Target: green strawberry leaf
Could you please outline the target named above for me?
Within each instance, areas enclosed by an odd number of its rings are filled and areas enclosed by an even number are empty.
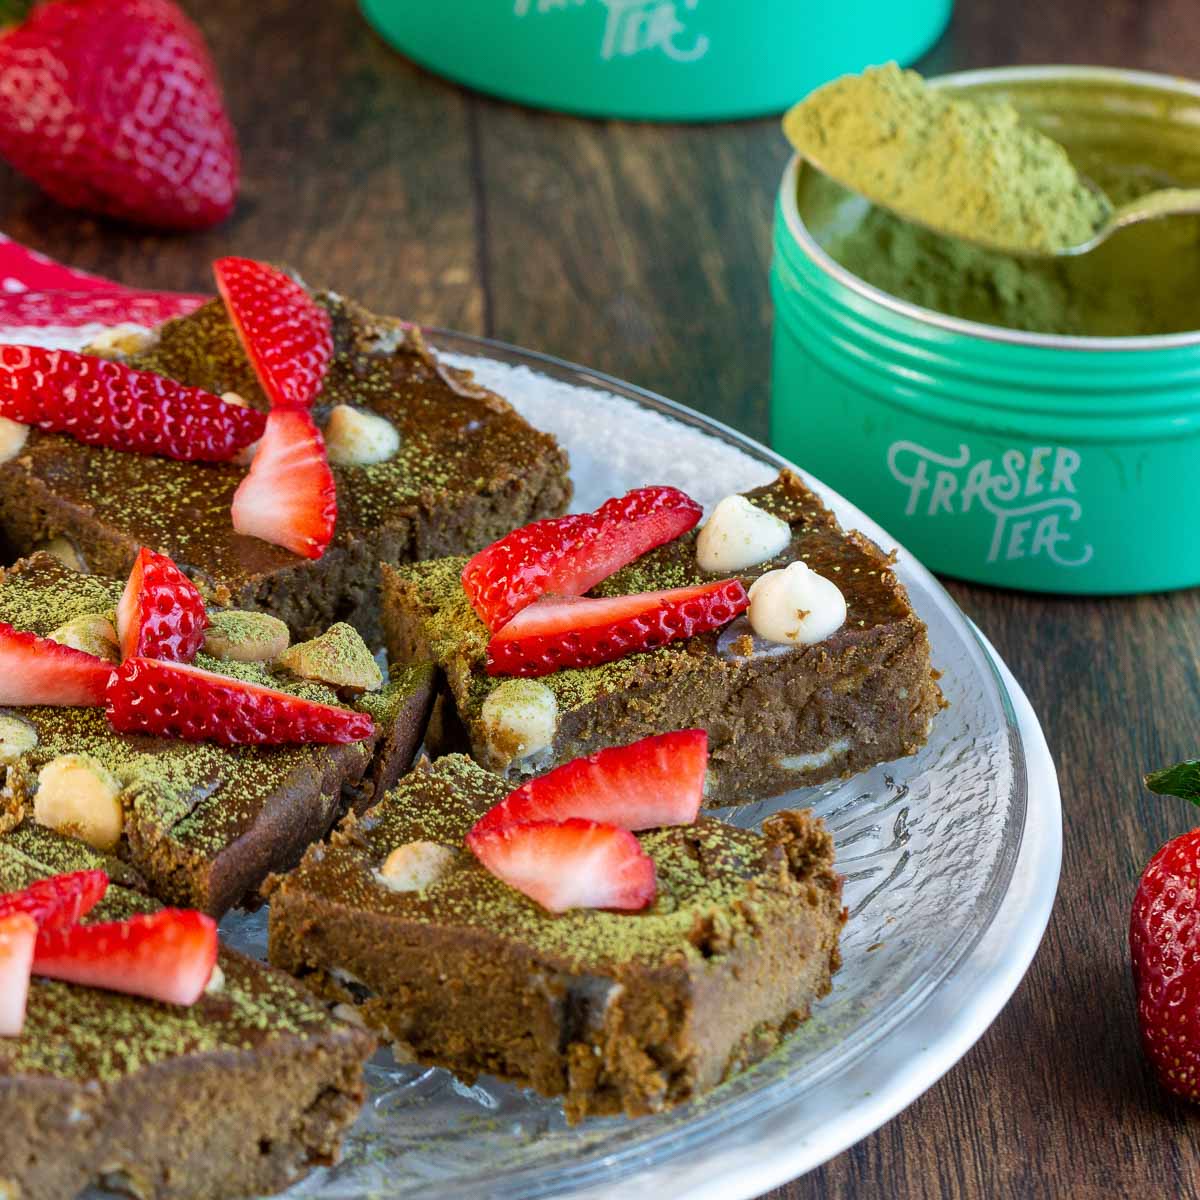
[[[1177,796],[1200,806],[1200,760],[1188,760],[1167,768],[1152,772],[1145,776],[1145,784],[1152,791],[1159,794]]]
[[[0,0],[0,33],[9,27],[18,25],[24,21],[36,0]]]

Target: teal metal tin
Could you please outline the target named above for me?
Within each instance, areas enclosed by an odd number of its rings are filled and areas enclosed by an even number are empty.
[[[772,445],[854,500],[935,570],[969,580],[1019,589],[1066,593],[1131,593],[1200,585],[1200,331],[1159,336],[1109,338],[1042,335],[955,319],[902,301],[863,282],[829,258],[802,217],[798,198],[807,168],[793,160],[785,175],[778,200],[772,282],[775,309]],[[941,84],[1000,92],[1032,111],[1039,96],[1057,106],[1045,122],[1070,146],[1070,121],[1062,117],[1064,103],[1107,132],[1119,119],[1172,123],[1171,135],[1189,133],[1200,161],[1200,85],[1161,76],[1086,68],[1012,68],[945,77]],[[1099,100],[1106,89],[1119,89],[1125,100],[1112,111]],[[1200,223],[1195,250],[1200,287]]]
[[[951,14],[952,0],[650,0],[360,0],[363,13],[389,43],[426,68],[481,91],[526,104],[594,116],[665,120],[733,119],[782,111],[802,94],[836,76],[884,60],[913,61],[939,37]]]

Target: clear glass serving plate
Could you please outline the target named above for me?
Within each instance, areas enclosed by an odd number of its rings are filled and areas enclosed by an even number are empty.
[[[721,1155],[753,1161],[756,1139],[771,1130],[777,1156],[781,1122],[818,1143],[794,1169],[826,1157],[819,1140],[823,1129],[830,1154],[849,1142],[831,1131],[875,1085],[859,1085],[853,1069],[934,1000],[993,926],[1009,892],[1027,824],[1029,739],[1035,740],[1044,797],[1041,876],[1056,870],[1057,792],[1036,724],[1028,711],[1019,723],[1013,705],[1026,703],[965,617],[933,577],[901,549],[897,569],[928,629],[947,702],[922,753],[842,782],[740,806],[723,814],[739,825],[754,826],[781,807],[811,806],[834,832],[850,915],[842,942],[844,966],[810,1020],[773,1055],[697,1102],[653,1118],[599,1120],[568,1128],[558,1103],[489,1079],[466,1087],[444,1071],[396,1064],[385,1050],[369,1066],[370,1098],[337,1166],[316,1172],[289,1194],[298,1197],[529,1197],[600,1194],[635,1175],[669,1194],[694,1196],[731,1166]],[[556,434],[571,454],[576,508],[591,508],[609,496],[649,482],[679,485],[709,507],[727,493],[766,482],[788,464],[764,447],[675,403],[569,364],[459,334],[430,334],[452,363],[472,367],[481,381],[508,397],[533,423]],[[1018,932],[993,935],[989,955],[1010,961],[1003,993],[964,1034],[948,1016],[909,1045],[898,1036],[890,1043],[893,1065],[871,1069],[897,1077],[945,1034],[945,1051],[887,1111],[873,1115],[855,1136],[860,1136],[934,1080],[984,1029],[1019,978],[1041,934],[1049,902],[1041,879],[1031,927],[1022,914]],[[265,948],[262,913],[228,917],[222,928],[231,941],[260,956]],[[889,550],[894,542],[851,504],[811,479],[846,527],[859,528]],[[731,1184],[712,1195],[756,1194]],[[819,1111],[796,1103],[820,1095]]]

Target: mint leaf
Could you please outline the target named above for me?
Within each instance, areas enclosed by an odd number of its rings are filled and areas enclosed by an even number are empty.
[[[1200,806],[1200,760],[1189,760],[1161,770],[1149,773],[1145,777],[1145,785],[1155,793],[1180,797]]]

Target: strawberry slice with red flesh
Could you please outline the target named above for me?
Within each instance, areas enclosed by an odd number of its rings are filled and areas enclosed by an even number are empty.
[[[279,545],[299,555],[313,559],[320,558],[333,538],[337,516],[336,485],[326,457],[323,438],[307,412],[297,409],[273,409],[249,472],[235,492],[231,510],[233,527],[237,532]]]
[[[466,844],[488,871],[555,914],[574,908],[595,908],[633,911],[644,909],[656,896],[656,867],[633,834],[616,826],[579,818],[562,821],[537,821],[483,830],[474,829],[467,835]]]
[[[329,313],[314,302],[303,287],[281,271],[263,262],[228,256],[213,263],[216,282],[230,316],[263,389],[274,407],[308,407],[319,392],[333,354],[332,328]]]
[[[152,372],[136,370],[122,363],[69,351],[14,345],[0,347],[0,416],[45,431],[68,435],[85,444],[185,461],[227,462],[262,436],[266,417],[252,408],[230,404],[199,388],[184,386]]]
[[[515,614],[545,594],[579,596],[641,555],[686,533],[697,524],[703,509],[684,493],[672,487],[644,487],[608,501],[593,513],[538,521],[514,531],[475,555],[465,566],[461,580],[474,609],[492,632],[498,632]]]
[[[179,663],[168,663],[141,657],[127,658],[113,674],[105,702],[110,725],[120,733],[144,733],[189,740],[209,740],[228,745],[254,744],[265,745],[313,743],[342,744],[363,740],[374,734],[374,722],[368,714],[314,702],[280,691]]]
[[[576,759],[522,785],[480,819],[473,829],[484,832],[506,825],[543,820],[589,819],[633,831],[694,823],[701,803],[708,758],[708,736],[705,730],[691,729],[647,737],[629,745],[608,748],[589,756]]]
[[[194,584],[179,569],[170,558],[143,547],[138,554],[117,609],[117,631],[123,658],[141,656],[170,661],[191,662],[202,644],[209,622],[203,599]]]
[[[31,917],[39,929],[59,928],[75,924],[98,904],[107,891],[109,877],[104,870],[93,869],[64,874],[35,882],[22,891],[0,895],[0,922],[15,913],[22,913]]]
[[[192,1005],[199,999],[210,980],[218,956],[217,925],[212,918],[192,910],[166,909],[150,914],[140,914],[119,922],[74,925],[68,928],[42,931],[37,937],[32,973],[41,976],[184,1006]]]
[[[54,706],[96,706],[105,704],[106,689],[113,671],[111,664],[86,653],[0,622],[0,705],[23,706],[37,705]]]
[[[28,913],[14,912],[0,918],[0,1037],[18,1037],[24,1026],[31,971],[38,931],[36,921]]]
[[[486,668],[490,675],[542,676],[562,669],[586,667],[613,661],[635,652],[646,651],[723,626],[745,610],[750,602],[741,581],[733,579],[671,590],[607,598],[544,598],[523,609],[488,642]]]

